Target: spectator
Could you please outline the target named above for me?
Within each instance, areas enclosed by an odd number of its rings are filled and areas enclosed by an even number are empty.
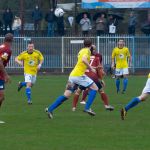
[[[15,17],[13,23],[12,28],[14,32],[14,37],[18,37],[19,35],[19,31],[21,28],[21,21],[20,17],[16,16]]]
[[[38,30],[39,33],[40,29],[40,26],[42,18],[42,13],[37,4],[36,6],[33,12],[32,11],[32,16],[34,23],[34,28],[36,34]]]
[[[50,11],[46,14],[45,19],[48,23],[48,27],[47,36],[49,37],[54,36],[54,25],[55,19],[54,10],[52,8],[48,10]]]
[[[99,36],[105,33],[106,27],[106,23],[105,16],[106,15],[102,14],[96,19],[96,26],[97,36]]]
[[[8,32],[12,33],[12,26],[13,18],[13,14],[10,8],[6,8],[5,12],[3,14],[3,19],[5,27],[5,34],[7,34],[7,32],[8,26],[10,31]]]
[[[91,22],[89,18],[88,19],[87,14],[83,14],[83,17],[80,21],[80,22],[82,33],[84,36],[88,35],[89,31],[91,28]]]
[[[60,36],[64,36],[64,17],[62,16],[60,17],[58,17],[56,18],[57,26],[58,35]]]
[[[118,20],[118,19],[113,17],[113,15],[110,15],[108,19],[107,25],[108,29],[108,33],[111,34],[115,34],[117,32]]]
[[[128,22],[128,34],[133,35],[135,35],[135,28],[137,23],[137,19],[133,11],[132,13],[131,11],[130,16]]]

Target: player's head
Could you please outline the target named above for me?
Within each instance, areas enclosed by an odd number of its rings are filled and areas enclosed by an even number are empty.
[[[118,48],[123,48],[125,44],[124,39],[119,39],[118,44]]]
[[[13,34],[9,33],[8,33],[5,35],[4,42],[8,43],[12,43],[13,41]]]
[[[91,55],[95,55],[96,53],[96,46],[94,45],[92,45],[90,49],[91,53]]]
[[[34,49],[34,44],[31,40],[30,42],[29,40],[27,49],[28,53],[32,53]]]
[[[84,47],[89,47],[90,48],[92,44],[92,41],[89,39],[85,39],[84,42]]]

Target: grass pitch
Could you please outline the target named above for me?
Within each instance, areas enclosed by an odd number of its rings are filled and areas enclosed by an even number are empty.
[[[116,109],[112,112],[106,111],[104,108],[99,96],[98,94],[92,108],[96,112],[96,116],[92,117],[85,113],[83,113],[83,105],[78,104],[77,112],[71,112],[72,97],[54,112],[54,120],[49,120],[44,110],[44,108],[53,102],[57,97],[63,93],[68,76],[38,76],[37,82],[32,91],[32,95],[33,105],[29,106],[27,103],[24,89],[17,93],[17,85],[18,81],[23,80],[23,76],[12,76],[12,83],[6,86],[6,98],[0,110],[0,120],[5,121],[5,124],[0,124],[0,150],[149,150],[150,148],[150,111],[149,100],[128,112],[126,120],[122,121],[120,118],[120,110],[124,104],[125,104],[133,97],[141,93],[147,79],[147,76],[137,76],[129,77],[129,86],[126,94],[116,94],[114,79],[107,77],[105,78],[106,86],[105,90],[109,97],[111,103]]]

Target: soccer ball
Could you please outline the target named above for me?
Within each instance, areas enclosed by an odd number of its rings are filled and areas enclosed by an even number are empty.
[[[63,9],[59,8],[56,8],[54,12],[55,16],[57,17],[61,17],[65,14],[64,13]]]

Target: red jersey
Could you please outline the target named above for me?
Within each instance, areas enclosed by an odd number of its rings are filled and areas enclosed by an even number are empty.
[[[11,53],[12,53],[9,45],[3,44],[1,45],[0,46],[0,58],[3,62],[4,67],[6,67],[10,59],[11,55]],[[0,70],[0,80],[4,80],[4,75]]]
[[[98,57],[99,57],[100,64],[102,64],[102,55],[100,53],[96,53],[95,56]]]
[[[99,55],[95,54],[97,55],[92,55],[90,58],[90,66],[91,66],[96,69],[94,70],[97,70],[97,67],[101,65],[100,63],[100,59]],[[88,69],[87,69],[85,73],[85,74],[95,82],[97,82],[99,79],[99,77],[96,71],[96,73],[93,72]]]

